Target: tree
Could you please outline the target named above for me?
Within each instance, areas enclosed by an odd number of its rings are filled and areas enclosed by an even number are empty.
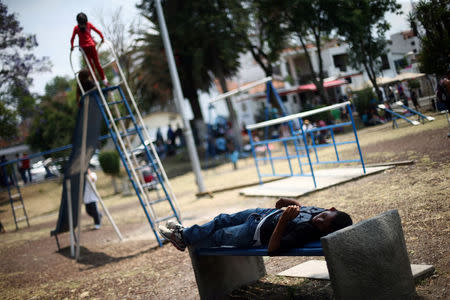
[[[203,119],[198,98],[198,90],[208,91],[217,76],[223,92],[227,92],[226,79],[237,73],[239,66],[239,54],[244,51],[247,40],[247,30],[248,18],[243,9],[241,2],[236,0],[215,0],[187,1],[174,0],[166,2],[163,8],[181,82],[183,93],[189,100],[194,114],[194,119],[199,120]],[[171,89],[171,85],[165,80],[168,73],[166,59],[151,62],[147,59],[158,57],[164,50],[160,42],[155,42],[156,34],[149,32],[144,35],[148,45],[140,50],[143,55],[147,51],[147,57],[141,56],[140,60],[148,65],[164,63],[164,68],[153,68],[149,70],[142,70],[140,76],[156,79],[155,76],[145,76],[146,72],[155,72],[162,80],[158,83],[150,81],[150,84],[145,83],[147,87],[158,87],[163,92]],[[153,24],[159,24],[153,7],[150,1],[143,0],[138,6]],[[236,115],[229,99],[227,99],[227,105],[236,138],[240,146],[240,130]],[[155,25],[154,30],[159,31],[159,26]]]
[[[0,123],[0,136],[4,138],[9,138],[14,137],[18,132],[9,125],[14,124],[16,128],[19,121],[18,116],[24,117],[21,112],[33,105],[30,100],[31,95],[28,89],[32,82],[30,75],[34,72],[49,71],[50,64],[47,57],[38,58],[30,52],[38,45],[35,35],[28,35],[23,33],[19,22],[14,14],[9,14],[7,6],[0,2],[0,100],[2,103],[2,119]],[[19,114],[13,113],[19,109]],[[3,127],[4,123],[7,127]]]
[[[283,9],[279,6],[277,1],[271,0],[248,0],[250,1],[245,1],[246,11],[250,19],[250,26],[247,33],[247,48],[250,52],[255,60],[261,67],[267,76],[272,76],[274,63],[278,60],[282,50],[285,48],[290,33],[284,21],[283,23],[282,13]]]
[[[57,76],[48,83],[45,88],[45,94],[41,96],[39,104],[35,109],[30,130],[30,135],[27,139],[27,143],[35,150],[43,151],[69,144],[71,144],[74,127],[75,129],[76,114],[78,110],[75,97],[75,81],[63,77]],[[62,157],[68,153],[58,152],[51,156],[56,157]]]
[[[323,38],[329,36],[336,26],[336,16],[333,12],[336,10],[337,1],[333,0],[297,0],[293,1],[283,1],[283,14],[291,32],[293,32],[300,42],[305,54],[312,77],[312,80],[316,87],[322,99],[328,104],[328,96],[324,88],[324,82],[325,74],[323,68],[322,50]],[[316,46],[319,66],[318,75],[314,70],[311,57],[307,47],[310,40]]]
[[[382,99],[382,94],[376,81],[376,77],[381,71],[381,57],[387,53],[385,35],[386,31],[390,28],[390,24],[385,20],[385,14],[388,12],[400,14],[399,9],[402,7],[394,0],[343,0],[337,2],[337,8],[333,11],[338,21],[337,28],[339,34],[344,37],[349,46],[349,50],[348,54],[352,67],[357,68],[363,66],[377,94],[378,99]]]
[[[418,56],[421,71],[429,74],[444,75],[450,66],[450,9],[448,1],[440,0],[420,0],[414,7],[408,18],[412,29],[421,41],[421,51]]]
[[[114,192],[115,194],[119,193],[116,181],[116,176],[117,178],[120,174],[120,159],[118,154],[117,151],[102,151],[99,155],[99,159],[100,165],[103,171],[107,174],[111,176],[112,180],[112,184],[114,188]]]

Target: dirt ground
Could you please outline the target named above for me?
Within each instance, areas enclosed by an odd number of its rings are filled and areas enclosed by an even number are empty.
[[[60,234],[61,252],[57,251],[55,240],[49,233],[55,227],[61,192],[60,182],[56,181],[27,186],[22,189],[30,218],[31,227],[14,230],[10,208],[4,194],[0,194],[0,217],[8,232],[0,235],[0,299],[198,299],[199,297],[188,253],[178,251],[170,245],[158,246],[135,196],[114,195],[108,177],[99,172],[98,189],[126,240],[119,242],[111,225],[105,218],[101,230],[93,230],[92,221],[83,212],[81,243],[81,259],[77,262],[69,256],[69,234]],[[450,241],[449,235],[450,203],[450,140],[447,136],[448,128],[444,116],[438,115],[436,121],[417,126],[409,126],[405,124],[394,130],[387,124],[360,130],[359,136],[366,163],[407,160],[414,160],[414,164],[390,169],[384,172],[340,185],[299,198],[302,204],[323,207],[334,206],[349,213],[355,222],[374,216],[390,209],[399,209],[411,263],[423,263],[435,265],[436,271],[431,277],[416,283],[417,299],[449,299]],[[264,259],[268,275],[253,284],[239,288],[228,295],[229,299],[333,299],[333,293],[329,282],[277,276],[276,274],[304,261],[318,258],[298,257],[273,257]],[[186,225],[203,222],[221,212],[231,213],[249,207],[268,207],[276,203],[274,198],[247,198],[239,195],[239,189],[216,194],[212,197],[195,198],[196,189],[193,173],[188,173],[171,180]],[[251,158],[239,161],[239,169],[234,172],[228,163],[203,172],[206,186],[210,189],[257,181],[257,176],[253,162]]]

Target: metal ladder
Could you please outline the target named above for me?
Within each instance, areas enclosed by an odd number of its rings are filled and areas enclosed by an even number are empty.
[[[116,64],[120,77],[120,84],[102,89],[93,69],[89,63],[86,64],[93,79],[96,87],[95,91],[84,91],[78,77],[79,71],[74,73],[83,96],[89,95],[94,97],[99,107],[128,176],[159,245],[161,247],[163,238],[157,234],[157,224],[170,219],[175,219],[181,223],[180,213],[173,190],[151,139],[146,128],[140,113],[113,48],[109,42],[105,42],[114,58],[102,67],[104,68]],[[146,183],[141,172],[146,169],[150,169],[154,175],[154,180]],[[137,136],[140,147],[132,149],[131,136]],[[132,128],[127,130],[125,120],[131,121]],[[121,85],[125,86],[131,105],[122,89]],[[140,158],[139,151],[143,149],[144,158]],[[87,57],[80,47],[84,59],[87,63]],[[106,98],[111,95],[112,99],[107,102]]]
[[[19,228],[18,223],[22,221],[26,221],[28,227],[30,227],[28,217],[23,200],[21,192],[15,172],[13,168],[13,165],[11,165],[12,170],[12,174],[14,182],[11,186],[8,182],[7,187],[8,193],[11,207],[14,219],[15,225],[17,231]],[[22,210],[23,215],[24,216],[20,217],[16,213],[16,211],[19,211]],[[8,174],[6,172],[6,167],[3,167],[3,170],[4,174]],[[15,187],[16,191],[15,194],[12,187]]]

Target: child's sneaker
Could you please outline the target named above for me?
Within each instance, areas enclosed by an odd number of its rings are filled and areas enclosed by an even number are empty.
[[[105,78],[106,79],[102,80],[102,83],[107,87],[111,86],[110,85],[107,79]]]
[[[186,249],[186,245],[181,234],[181,231],[179,230],[168,229],[168,228],[162,225],[159,226],[159,231],[162,236],[166,239],[170,241],[178,250],[183,251]]]
[[[96,224],[94,227],[95,230],[99,230],[101,227],[101,225],[100,224]]]
[[[180,224],[177,222],[173,220],[169,220],[166,224],[166,227],[171,230],[176,230],[180,231],[184,229],[185,227]]]

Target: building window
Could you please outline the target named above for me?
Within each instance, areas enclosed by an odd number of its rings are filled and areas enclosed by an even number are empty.
[[[246,112],[247,111],[247,107],[246,103],[242,103],[241,108],[243,112]]]
[[[390,69],[389,63],[387,55],[385,55],[385,54],[381,56],[382,68],[382,70],[386,70]]]
[[[417,54],[415,53],[417,53],[417,49],[413,49],[413,53]]]
[[[411,45],[414,46],[415,45],[415,41],[411,41]]]
[[[346,54],[341,54],[337,55],[334,55],[333,58],[334,66],[340,70],[342,72],[346,72],[347,70],[348,55]]]

